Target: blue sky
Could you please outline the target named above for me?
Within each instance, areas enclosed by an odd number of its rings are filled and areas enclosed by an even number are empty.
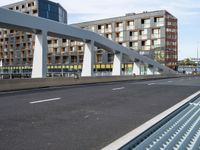
[[[76,23],[80,22],[93,20],[113,17],[120,16],[133,12],[138,13],[145,11],[161,10],[163,9],[168,11],[176,17],[178,18],[178,23],[179,53],[179,59],[190,57],[197,57],[197,48],[199,48],[199,55],[200,53],[200,0],[169,0],[165,1],[161,0],[119,0],[115,1],[111,0],[85,0],[87,1],[79,0],[68,1],[64,0],[51,0],[61,4],[68,12],[68,19],[69,23]],[[20,0],[8,0],[0,2],[0,6],[1,6],[15,2],[17,2]]]

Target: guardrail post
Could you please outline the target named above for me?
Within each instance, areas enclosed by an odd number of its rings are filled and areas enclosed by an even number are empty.
[[[32,78],[42,78],[46,77],[47,70],[47,66],[46,62],[47,58],[47,52],[48,48],[47,39],[47,33],[46,31],[42,31],[40,34],[36,34],[35,37],[35,46],[33,60],[32,74]]]
[[[118,52],[114,54],[114,59],[113,66],[112,75],[115,76],[121,76],[122,74],[121,68],[122,64],[122,53]]]
[[[93,71],[94,57],[94,41],[86,41],[85,46],[84,56],[83,60],[83,64],[81,76],[91,76],[93,75]]]

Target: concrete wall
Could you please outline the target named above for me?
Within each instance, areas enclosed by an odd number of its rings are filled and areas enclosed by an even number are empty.
[[[82,84],[92,84],[104,82],[126,81],[133,80],[143,80],[154,79],[167,78],[178,77],[181,75],[172,75],[168,76],[158,75],[156,76],[135,76],[137,77],[131,76],[116,76],[98,77],[83,77],[76,79],[71,77],[65,78],[52,78],[34,79],[16,79],[4,80],[0,80],[0,91],[23,90],[26,89],[42,88],[46,87],[61,86],[71,85]]]

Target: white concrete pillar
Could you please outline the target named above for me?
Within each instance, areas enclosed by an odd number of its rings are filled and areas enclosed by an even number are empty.
[[[154,75],[154,67],[147,66],[147,75]]]
[[[3,63],[1,59],[0,61],[0,67],[4,66],[3,65]]]
[[[141,63],[139,62],[134,62],[133,66],[133,70],[132,74],[136,75],[140,75],[140,67]]]
[[[83,64],[81,76],[91,76],[93,75],[93,71],[94,57],[94,41],[89,41],[85,43],[85,49],[84,53]]]
[[[44,31],[40,34],[36,34],[35,37],[35,46],[33,59],[32,74],[32,78],[42,78],[46,77],[47,69],[47,52],[48,48],[47,39],[47,33],[48,32]]]
[[[122,53],[117,53],[115,54],[114,55],[114,59],[113,66],[112,75],[115,76],[121,76],[122,74],[121,68],[122,64]]]

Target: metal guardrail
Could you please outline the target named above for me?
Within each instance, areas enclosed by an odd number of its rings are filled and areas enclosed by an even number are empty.
[[[171,149],[176,150],[180,149],[181,150],[183,149],[194,150],[200,149],[200,97],[198,97],[184,105],[164,119],[159,122],[151,128],[146,131],[142,134],[137,137],[124,146],[125,147],[120,148],[120,150],[152,150],[157,149],[166,150]]]

